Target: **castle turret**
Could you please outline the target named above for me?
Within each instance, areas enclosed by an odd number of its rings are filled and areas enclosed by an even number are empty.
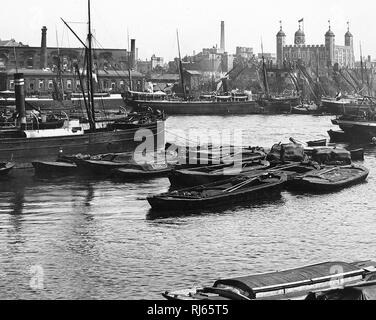
[[[348,25],[348,29],[345,35],[345,46],[352,47],[353,47],[353,35],[350,33],[349,28],[349,22],[347,23]]]
[[[326,32],[325,37],[325,44],[327,60],[327,66],[333,66],[335,62],[335,35],[331,29],[330,20],[329,22],[329,30]]]
[[[276,36],[277,44],[277,64],[279,68],[281,68],[283,67],[284,55],[284,47],[286,43],[286,35],[282,29],[282,23],[280,20],[280,30],[277,34]]]
[[[305,45],[305,34],[303,30],[301,29],[301,25],[299,21],[299,29],[295,34],[295,45]]]
[[[347,60],[347,65],[352,68],[355,64],[355,59],[353,41],[353,36],[350,32],[349,27],[349,22],[347,22],[348,26],[348,29],[345,35],[345,46],[349,47],[350,53],[350,57],[348,61]]]

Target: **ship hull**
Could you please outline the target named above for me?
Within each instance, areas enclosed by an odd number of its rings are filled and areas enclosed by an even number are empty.
[[[355,142],[357,141],[366,142],[371,142],[374,137],[376,137],[376,122],[374,121],[370,122],[366,121],[356,121],[336,120],[331,121],[334,125],[338,125],[348,139]]]
[[[264,113],[272,114],[291,113],[292,113],[293,108],[301,104],[300,97],[291,97],[293,98],[280,99],[274,98],[276,99],[261,99],[259,102],[260,106],[262,106]]]
[[[164,112],[169,115],[223,115],[246,114],[258,114],[262,113],[262,110],[256,101],[223,102],[199,101],[162,101],[126,100],[126,106],[134,109],[147,108],[157,109]]]
[[[326,112],[335,115],[356,114],[360,111],[365,111],[369,110],[370,105],[368,104],[361,104],[345,102],[338,101],[332,100],[334,101],[328,100],[322,100],[322,109]]]
[[[55,161],[59,154],[63,153],[64,155],[87,154],[93,155],[109,153],[134,152],[137,147],[143,142],[135,141],[135,136],[138,129],[136,129],[113,131],[103,131],[74,136],[49,137],[37,138],[10,138],[0,139],[0,162],[5,162],[11,160],[17,163],[15,169],[31,168],[34,161]],[[159,122],[147,128],[141,128],[145,131],[147,138],[154,142],[154,150],[163,149],[165,144],[165,122]]]

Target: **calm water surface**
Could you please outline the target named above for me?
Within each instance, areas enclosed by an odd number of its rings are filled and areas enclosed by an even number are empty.
[[[169,188],[168,179],[158,179],[151,182],[120,184],[109,181],[86,180],[71,178],[54,181],[41,181],[31,177],[22,182],[13,178],[0,183],[0,299],[161,299],[160,293],[166,290],[200,284],[211,285],[216,279],[303,265],[335,259],[349,261],[375,258],[376,219],[375,200],[376,185],[375,174],[371,169],[376,167],[376,148],[367,147],[365,164],[371,171],[368,182],[339,192],[327,195],[308,195],[283,192],[280,198],[253,205],[166,219],[150,219],[149,206],[145,198],[149,194],[164,192]],[[243,141],[249,145],[272,146],[274,142],[287,141],[291,136],[303,141],[328,137],[326,131],[331,129],[330,117],[298,116],[187,117],[173,117],[168,120],[167,141],[177,141],[175,134],[179,130],[193,128],[206,134],[206,128],[240,128],[244,130]]]

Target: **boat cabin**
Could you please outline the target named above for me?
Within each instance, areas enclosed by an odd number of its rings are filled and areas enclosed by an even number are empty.
[[[160,101],[167,100],[167,94],[163,92],[156,92],[152,93],[146,92],[141,92],[129,91],[126,93],[126,97],[127,99],[137,101],[135,100],[150,101]]]

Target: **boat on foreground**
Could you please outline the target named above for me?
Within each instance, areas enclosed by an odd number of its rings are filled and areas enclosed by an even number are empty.
[[[114,179],[124,181],[140,180],[144,180],[162,177],[166,177],[170,174],[173,169],[173,166],[168,164],[166,163],[153,163],[141,165],[137,168],[120,168],[112,170],[111,177]]]
[[[2,177],[8,175],[9,172],[14,168],[16,164],[13,162],[7,162],[5,163],[0,163],[0,177]]]
[[[34,166],[35,175],[41,177],[54,177],[69,176],[74,175],[78,173],[78,168],[76,164],[67,162],[59,161],[51,162],[36,161],[32,162],[33,168]]]
[[[270,167],[270,163],[264,160],[250,161],[243,160],[239,165],[235,164],[225,165],[227,164],[195,168],[179,170],[173,170],[169,176],[169,179],[172,186],[183,186],[190,187],[212,183],[218,181],[230,179],[242,174],[248,174],[257,170],[266,169]]]
[[[286,270],[282,271],[258,274],[247,276],[220,280],[216,281],[212,287],[208,287],[196,288],[166,292],[161,295],[168,300],[305,300],[311,293],[328,289],[343,288],[343,286],[357,285],[371,281],[376,280],[376,263],[371,261],[349,263],[336,261],[333,261]]]
[[[332,120],[332,124],[337,125],[344,133],[345,138],[355,142],[372,142],[373,138],[376,137],[376,121],[373,115],[365,113],[362,115],[345,115]],[[328,133],[333,135],[333,132]]]
[[[159,195],[147,197],[147,199],[153,210],[160,211],[183,211],[195,209],[211,208],[241,203],[245,203],[266,198],[280,192],[287,179],[286,175],[282,174],[275,174],[266,172],[258,176],[249,178],[244,176],[239,176],[229,180],[217,182],[212,184],[199,186],[191,188],[169,192]]]
[[[362,182],[366,180],[369,174],[369,170],[363,166],[359,165],[349,165],[347,166],[329,166],[324,168],[324,169],[313,172],[294,178],[294,180],[289,183],[290,187],[300,191],[323,192],[330,192],[342,189]]]

